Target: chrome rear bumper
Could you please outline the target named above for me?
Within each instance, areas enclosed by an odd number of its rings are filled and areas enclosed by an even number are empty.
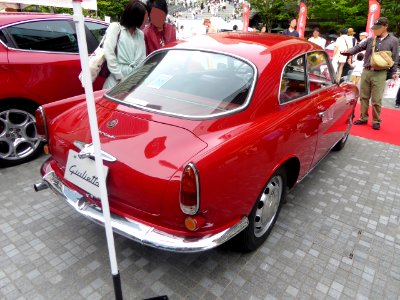
[[[219,246],[236,235],[244,229],[249,223],[247,217],[243,217],[240,221],[231,227],[224,230],[218,233],[202,237],[190,237],[174,235],[165,232],[131,219],[126,218],[111,212],[111,224],[113,231],[140,243],[151,247],[174,252],[190,253],[204,251]],[[80,214],[94,222],[104,226],[104,218],[100,207],[87,201],[83,195],[65,186],[57,175],[53,171],[49,171],[43,177],[43,182],[38,184],[46,184],[59,196],[65,200]]]

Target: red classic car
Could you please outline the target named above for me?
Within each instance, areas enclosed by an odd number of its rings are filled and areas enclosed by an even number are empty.
[[[37,136],[34,113],[38,106],[54,101],[81,94],[84,92],[78,77],[81,70],[75,26],[71,16],[67,15],[44,14],[38,13],[0,13],[0,163],[0,167],[9,166],[27,161],[36,156],[41,150],[40,141]],[[88,49],[91,53],[98,45],[107,28],[107,23],[94,20],[85,20]],[[95,89],[101,89],[104,80],[99,79],[95,84]]]
[[[96,92],[95,97],[102,151],[105,169],[113,230],[145,245],[176,252],[195,252],[213,248],[235,237],[236,245],[244,251],[255,250],[266,239],[276,221],[287,190],[293,188],[332,148],[338,150],[345,145],[352,122],[358,91],[354,85],[347,83],[337,84],[328,55],[309,42],[284,36],[252,33],[222,33],[199,36],[177,42],[150,55],[134,73],[108,92]],[[96,174],[93,170],[93,149],[84,96],[42,106],[36,113],[40,135],[47,140],[51,156],[41,167],[43,180],[34,187],[38,191],[49,187],[74,207],[78,213],[98,223],[103,224]]]

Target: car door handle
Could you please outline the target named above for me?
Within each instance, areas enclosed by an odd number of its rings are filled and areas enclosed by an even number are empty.
[[[318,117],[322,119],[324,116],[326,112],[327,111],[322,111],[324,112],[319,112],[317,115]]]

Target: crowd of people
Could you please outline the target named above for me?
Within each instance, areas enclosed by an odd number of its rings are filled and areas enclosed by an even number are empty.
[[[184,10],[190,12],[190,19],[202,19],[207,12],[208,17],[211,16],[217,17],[218,16],[225,15],[224,20],[237,19],[241,16],[241,8],[240,4],[238,0],[206,0],[201,2],[185,1],[181,1],[180,4]],[[183,16],[183,13],[180,11],[172,14],[174,18],[178,18]],[[234,8],[228,17],[226,12],[228,4]],[[187,19],[187,13],[186,16]]]
[[[359,41],[355,36],[356,33],[353,28],[342,28],[340,31],[340,36],[334,41],[335,45],[332,58],[332,63],[336,73],[336,81],[340,83],[344,76],[351,74],[350,79],[352,83],[358,85],[360,89],[360,95],[361,111],[359,119],[354,122],[354,125],[366,125],[368,122],[369,105],[371,101],[372,113],[372,129],[379,130],[382,121],[380,115],[383,95],[387,79],[399,80],[399,76],[397,73],[397,67],[399,59],[399,40],[393,35],[389,33],[388,28],[389,23],[387,17],[379,17],[371,28],[374,33],[374,37],[369,37],[366,32],[359,33]],[[307,40],[325,49],[327,40],[320,36],[320,32],[318,28],[314,28],[312,36]],[[383,52],[388,53],[383,59],[387,61],[388,65],[383,67],[374,65],[374,60],[371,59],[375,52]],[[296,29],[296,18],[289,19],[289,27],[281,33],[289,36],[300,37]],[[395,108],[400,108],[400,90],[399,88],[396,98]]]

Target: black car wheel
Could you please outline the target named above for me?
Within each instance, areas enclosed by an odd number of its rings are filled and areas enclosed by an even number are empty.
[[[349,118],[348,123],[349,121],[348,126],[343,136],[332,149],[334,151],[339,151],[343,149],[348,139],[351,127],[352,127],[353,121],[353,115]]]
[[[284,168],[281,168],[274,173],[268,181],[256,202],[249,217],[249,224],[247,228],[238,235],[235,242],[237,247],[244,252],[248,252],[256,250],[266,239],[270,233],[277,219],[284,199],[286,195],[287,186],[286,185],[286,173]]]

